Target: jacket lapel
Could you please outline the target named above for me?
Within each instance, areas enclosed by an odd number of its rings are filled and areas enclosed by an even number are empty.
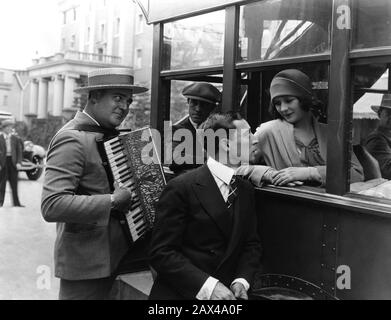
[[[288,161],[288,166],[300,166],[300,159],[297,150],[295,149],[296,143],[294,139],[294,129],[292,125],[286,121],[278,120],[279,125],[278,126],[278,135],[279,133],[278,145],[281,146],[282,151],[286,151],[280,154],[286,154],[286,158],[289,162]]]
[[[229,213],[225,202],[223,198],[211,173],[206,165],[203,165],[199,170],[196,180],[193,184],[193,188],[196,196],[200,202],[205,211],[211,218],[216,224],[218,228],[222,233],[227,240],[230,239],[232,227],[230,219],[228,217]]]

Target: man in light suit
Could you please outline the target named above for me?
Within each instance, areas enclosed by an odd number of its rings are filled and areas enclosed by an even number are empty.
[[[58,132],[52,140],[49,147],[42,199],[42,215],[47,222],[57,222],[57,237],[55,245],[55,275],[61,279],[59,299],[108,299],[116,275],[115,271],[128,249],[129,243],[114,212],[125,212],[131,204],[132,198],[131,192],[124,188],[114,187],[108,176],[98,149],[97,140],[117,134],[115,128],[120,125],[128,113],[132,98],[132,94],[144,92],[147,88],[133,85],[133,78],[131,70],[126,68],[109,68],[93,71],[88,76],[88,85],[74,91],[89,93],[88,102],[83,112],[78,112],[75,117]]]
[[[254,190],[250,183],[235,176],[235,169],[243,162],[248,162],[252,137],[248,123],[235,113],[215,113],[207,119],[204,128],[206,134],[216,133],[220,129],[230,132],[229,138],[221,138],[215,148],[208,148],[207,152],[209,156],[206,165],[181,175],[169,181],[158,202],[155,226],[152,235],[150,254],[151,265],[157,272],[157,277],[151,290],[150,299],[168,299],[233,300],[237,298],[246,299],[254,274],[260,266],[261,247],[257,233],[257,220],[254,203]]]
[[[21,163],[23,158],[23,144],[20,138],[13,133],[14,121],[6,119],[2,121],[1,127],[3,132],[0,136],[0,207],[3,206],[5,196],[6,182],[9,181],[11,188],[13,200],[13,205],[16,207],[23,207],[19,201],[18,192],[18,167]]]

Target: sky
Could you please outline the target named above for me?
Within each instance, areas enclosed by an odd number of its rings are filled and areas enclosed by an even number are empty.
[[[0,68],[17,69],[25,69],[32,65],[32,59],[37,57],[36,51],[39,56],[51,56],[59,50],[61,17],[57,6],[58,0],[0,0]]]

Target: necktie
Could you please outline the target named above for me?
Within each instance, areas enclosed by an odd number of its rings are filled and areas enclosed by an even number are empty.
[[[238,194],[237,189],[237,185],[236,176],[234,175],[231,180],[230,184],[229,185],[229,194],[226,202],[228,209],[230,209],[234,202]]]

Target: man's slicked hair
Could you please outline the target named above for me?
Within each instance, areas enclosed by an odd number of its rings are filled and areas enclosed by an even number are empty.
[[[208,144],[208,135],[212,133],[214,137],[215,155],[218,151],[219,145],[221,137],[218,133],[225,133],[224,137],[229,138],[229,131],[236,128],[233,122],[236,120],[242,120],[243,118],[239,112],[229,111],[231,112],[216,112],[211,114],[199,128],[204,130],[204,148],[207,148]]]
[[[234,129],[236,128],[233,123],[233,121],[237,120],[241,120],[243,119],[239,112],[232,111],[228,112],[219,112],[212,113],[205,121],[201,126],[201,129],[205,130],[210,129],[214,131],[216,131],[220,129],[225,129],[228,134],[229,129]]]

